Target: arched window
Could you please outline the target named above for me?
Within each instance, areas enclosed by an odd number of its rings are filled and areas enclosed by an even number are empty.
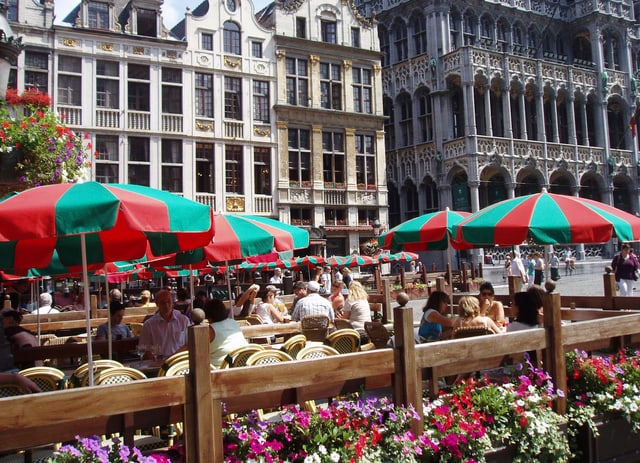
[[[241,55],[241,30],[238,24],[229,20],[224,23],[223,40],[223,46],[224,52],[236,55]]]
[[[417,56],[427,52],[427,44],[426,21],[423,15],[417,12],[412,19],[411,23],[413,35],[413,45],[414,49],[413,51],[414,56]]]
[[[439,210],[439,201],[437,185],[431,177],[427,177],[424,181],[421,188],[423,192],[424,202],[424,210],[421,212],[424,213],[434,212]]]
[[[394,150],[396,147],[395,137],[394,114],[394,107],[392,99],[388,97],[383,97],[383,113],[386,118],[384,127],[385,131],[385,148],[388,150]]]
[[[410,96],[405,93],[398,96],[398,107],[400,114],[399,127],[400,125],[401,146],[405,147],[413,145],[413,119],[412,102]]]
[[[567,103],[568,95],[565,91],[560,91],[558,95],[556,103],[557,107],[557,118],[558,132],[559,142],[565,144],[569,143],[569,122],[570,116],[568,112],[569,106]]]
[[[429,142],[433,140],[433,116],[431,96],[429,89],[423,88],[418,92],[417,97],[418,117],[418,121],[420,133],[419,134],[419,142]]]
[[[449,21],[450,37],[452,51],[453,50],[457,49],[460,45],[461,17],[460,13],[455,10],[451,10],[449,17]]]
[[[389,66],[391,62],[390,59],[389,33],[384,26],[379,26],[378,30],[378,34],[380,43],[380,48],[382,55],[382,67]]]
[[[538,140],[538,124],[537,88],[531,84],[525,86],[525,118],[528,140]]]
[[[477,18],[471,12],[467,12],[464,16],[463,23],[464,45],[474,45],[476,38],[476,28]]]
[[[451,89],[451,100],[453,132],[453,137],[458,138],[463,137],[465,134],[464,111],[463,92],[459,85],[454,85]]]
[[[408,57],[408,48],[407,29],[406,25],[400,21],[398,21],[394,24],[392,32],[394,41],[395,58],[395,62],[406,60]]]

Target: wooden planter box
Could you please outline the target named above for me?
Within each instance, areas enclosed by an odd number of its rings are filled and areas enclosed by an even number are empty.
[[[490,452],[485,453],[486,463],[512,463],[514,459],[517,454],[515,446],[505,446],[507,447],[502,447]]]
[[[640,434],[633,433],[631,425],[624,418],[614,417],[597,417],[595,421],[599,432],[599,436],[595,438],[590,429],[585,428],[580,431],[577,437],[578,448],[583,454],[574,462],[589,463],[603,462],[630,463],[640,461]]]

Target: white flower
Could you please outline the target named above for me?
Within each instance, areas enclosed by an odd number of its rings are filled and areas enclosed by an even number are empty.
[[[331,453],[330,458],[332,462],[336,463],[340,461],[340,457],[339,454],[334,451],[334,452]]]
[[[327,454],[327,450],[325,446],[322,444],[320,444],[318,448],[319,453],[323,455],[325,455]]]

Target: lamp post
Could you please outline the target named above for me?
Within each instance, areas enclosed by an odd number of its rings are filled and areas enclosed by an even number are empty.
[[[7,89],[9,74],[11,69],[11,65],[16,59],[21,52],[23,47],[21,38],[15,37],[6,16],[6,7],[3,3],[0,7],[0,99],[4,100]]]

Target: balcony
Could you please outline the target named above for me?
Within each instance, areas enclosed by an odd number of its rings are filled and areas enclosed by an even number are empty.
[[[328,190],[323,192],[324,194],[324,205],[346,205],[346,191]]]
[[[82,126],[82,109],[79,107],[59,106],[58,111],[64,119],[65,124],[71,126]]]
[[[96,109],[96,127],[113,128],[120,128],[120,110],[116,109]]]
[[[163,132],[174,133],[183,133],[183,115],[166,114],[162,114],[162,128]]]
[[[148,131],[150,130],[150,112],[132,111],[128,111],[127,116],[127,128],[131,130]]]
[[[243,132],[244,121],[224,121],[224,136],[228,138],[243,138],[244,135]]]
[[[216,198],[215,194],[205,193],[196,193],[195,198],[196,202],[210,206],[215,212],[216,209]]]
[[[268,195],[254,195],[254,212],[257,214],[271,214],[273,209],[272,204],[273,206],[273,200],[272,196]]]

